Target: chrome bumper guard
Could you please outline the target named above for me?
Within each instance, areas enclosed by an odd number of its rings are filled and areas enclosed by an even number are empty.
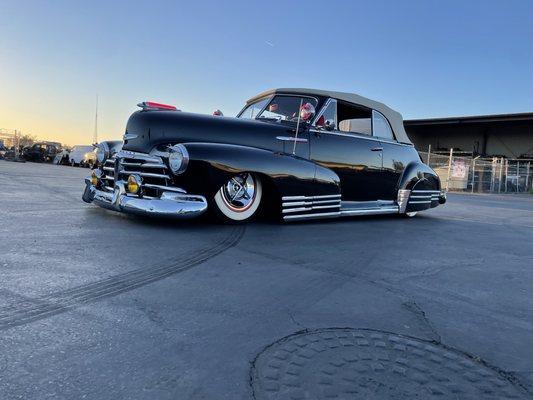
[[[103,208],[116,211],[138,215],[170,217],[181,219],[193,218],[203,213],[207,210],[207,202],[204,196],[187,194],[186,192],[167,191],[163,192],[159,198],[145,198],[128,195],[125,189],[125,181],[115,181],[114,192],[101,191],[91,184],[90,176],[85,179],[86,186],[82,198],[86,203],[94,203]]]

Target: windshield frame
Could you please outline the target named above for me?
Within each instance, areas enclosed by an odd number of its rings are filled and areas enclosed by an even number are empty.
[[[236,118],[243,119],[251,119],[249,118],[245,118],[241,117],[244,112],[251,106],[263,101],[268,98],[268,100],[258,113],[250,120],[255,120],[258,114],[259,116],[270,103],[272,99],[275,95],[271,94],[258,99],[256,101],[245,104],[245,105],[237,115]]]
[[[269,106],[276,97],[296,97],[304,99],[313,99],[316,103],[315,109],[320,111],[321,107],[322,109],[320,99],[314,96],[305,94],[291,93],[275,93],[263,97],[251,103],[245,105],[243,109],[239,113],[236,118],[240,118],[246,109],[247,109],[252,105],[265,100],[265,99],[269,99],[269,100],[256,115],[252,120],[262,121],[270,121],[275,120],[272,118],[266,118],[268,117],[258,118]],[[309,124],[313,121],[316,116],[309,121],[301,121]],[[282,122],[291,123],[291,121],[285,120],[279,120]]]

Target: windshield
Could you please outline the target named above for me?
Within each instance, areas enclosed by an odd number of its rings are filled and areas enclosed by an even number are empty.
[[[313,110],[316,109],[317,103],[316,99],[308,97],[279,95],[272,98],[272,99],[266,108],[259,114],[258,119],[274,119],[282,121],[295,121],[298,119],[299,111],[300,110],[307,105],[311,106]]]
[[[298,120],[299,110],[302,115],[302,108],[312,110],[314,116],[314,110],[317,106],[317,100],[313,98],[309,97],[285,95],[276,95],[276,96],[263,99],[256,102],[250,105],[243,110],[239,116],[241,118],[271,119],[281,121],[294,121]],[[308,113],[303,115],[312,115]],[[301,115],[304,120],[307,119]]]

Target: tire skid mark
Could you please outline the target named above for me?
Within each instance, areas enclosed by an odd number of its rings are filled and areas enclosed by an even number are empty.
[[[11,306],[0,309],[0,330],[22,325],[70,310],[84,304],[123,293],[184,271],[205,262],[238,244],[245,232],[244,226],[239,226],[232,229],[229,235],[214,245],[203,249],[192,255],[180,257],[180,260],[169,265],[151,268],[141,268],[121,274],[116,275],[102,280],[73,288],[36,299],[33,304],[27,304],[19,308]]]

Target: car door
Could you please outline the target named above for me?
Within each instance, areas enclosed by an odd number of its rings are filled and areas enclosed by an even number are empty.
[[[359,120],[353,118],[353,124],[338,122],[339,117],[346,121],[351,117],[355,117],[362,111],[354,105],[341,105],[338,111],[338,101],[334,99],[329,99],[317,117],[309,135],[310,143],[310,159],[321,165],[334,171],[340,178],[343,201],[375,201],[381,199],[382,191],[382,147],[380,142],[371,137],[370,110],[362,110],[369,115],[359,115]],[[349,107],[355,107],[351,115]]]
[[[382,168],[381,153],[382,148],[380,142],[354,134],[346,134],[336,130],[329,131],[313,130],[310,133],[310,158],[317,163],[334,171],[340,178],[343,201],[374,201],[379,200],[381,191],[380,186]]]

